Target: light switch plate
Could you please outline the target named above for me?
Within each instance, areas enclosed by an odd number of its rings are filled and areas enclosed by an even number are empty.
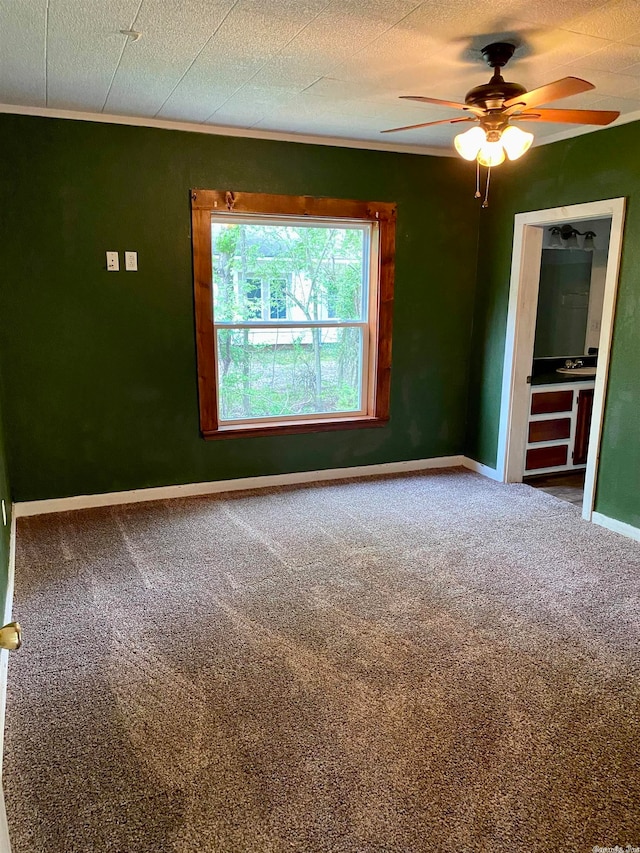
[[[137,262],[137,252],[133,251],[125,251],[125,269],[128,271],[137,271],[138,267]]]
[[[119,271],[119,255],[117,251],[106,251],[106,267],[108,271]]]

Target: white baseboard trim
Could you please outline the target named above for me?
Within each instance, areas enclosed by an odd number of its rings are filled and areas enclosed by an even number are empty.
[[[640,542],[640,529],[629,524],[607,516],[598,512],[592,512],[591,519],[594,523],[634,540]]]
[[[3,619],[3,625],[11,621],[12,613],[15,572],[16,538],[16,514],[14,505],[12,512],[10,538],[9,559],[6,598]],[[8,658],[9,654],[8,650],[0,650],[0,777],[2,772],[7,684]],[[0,853],[11,853],[9,833],[2,786],[0,786]]]
[[[201,496],[219,493],[344,479],[461,466],[466,465],[465,456],[451,456],[377,464],[353,467],[299,472],[277,475],[185,484],[108,493],[33,501],[14,503],[14,516],[22,517],[123,504],[197,496]]]
[[[463,466],[468,469],[480,474],[490,479],[502,482],[502,478],[497,470],[467,457],[464,457]]]

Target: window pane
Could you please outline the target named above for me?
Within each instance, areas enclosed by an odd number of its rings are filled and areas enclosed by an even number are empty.
[[[288,320],[301,322],[330,319],[345,320],[366,320],[368,266],[370,226],[346,226],[341,223],[331,226],[295,224],[262,224],[216,219],[215,213],[212,218],[212,256],[215,322],[244,322],[254,320]]]
[[[227,420],[305,415],[316,413],[347,413],[361,411],[362,327],[288,329],[283,327],[271,329],[217,329],[217,347],[220,419]]]
[[[271,319],[285,319],[287,316],[286,291],[287,279],[281,278],[271,280],[270,295],[270,313],[269,315]]]
[[[247,319],[262,319],[262,283],[260,279],[248,278],[244,280],[243,288],[245,301],[245,310]]]

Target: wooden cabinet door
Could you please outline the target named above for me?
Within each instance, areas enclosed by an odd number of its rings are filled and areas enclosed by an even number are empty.
[[[594,388],[581,390],[578,393],[578,398],[576,428],[573,456],[573,465],[580,465],[586,464],[592,415]]]
[[[570,438],[571,428],[571,418],[556,418],[536,421],[531,421],[529,425],[528,440],[529,444],[548,441],[566,439]]]
[[[561,390],[559,391],[532,392],[530,414],[534,415],[561,412],[571,411],[573,404],[573,390]]]
[[[568,444],[559,445],[527,449],[526,456],[525,471],[532,472],[541,469],[563,467],[567,467],[568,457]]]

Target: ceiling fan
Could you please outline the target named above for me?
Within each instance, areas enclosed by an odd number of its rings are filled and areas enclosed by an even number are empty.
[[[385,134],[444,124],[475,123],[472,128],[455,136],[454,143],[457,151],[464,158],[489,168],[501,164],[507,155],[512,161],[523,155],[531,145],[534,135],[517,127],[511,122],[539,121],[607,126],[621,114],[617,111],[557,109],[539,109],[538,105],[547,103],[594,89],[594,85],[582,79],[569,76],[529,91],[519,84],[505,81],[500,71],[514,54],[515,45],[504,42],[495,42],[482,49],[483,56],[494,72],[489,82],[473,88],[465,95],[465,104],[422,96],[400,96],[404,99],[465,110],[473,115],[466,117],[440,120],[384,130]],[[481,197],[477,189],[475,197]]]

